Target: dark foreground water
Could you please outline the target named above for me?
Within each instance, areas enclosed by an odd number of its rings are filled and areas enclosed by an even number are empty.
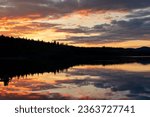
[[[30,74],[23,76],[17,76],[12,78],[9,83],[8,86],[4,86],[3,82],[0,82],[0,99],[95,99],[105,99],[109,100],[114,99],[150,99],[150,64],[130,63],[125,63],[127,64],[123,64],[107,65],[106,66],[100,65],[84,65],[74,66],[68,69],[55,74],[56,73],[47,73],[30,75]]]

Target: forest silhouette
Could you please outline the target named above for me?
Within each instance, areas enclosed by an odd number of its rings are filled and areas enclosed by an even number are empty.
[[[29,74],[31,74],[49,72],[57,73],[58,72],[76,65],[93,64],[109,65],[110,64],[118,64],[136,62],[144,64],[150,63],[150,48],[148,47],[143,47],[135,49],[133,48],[124,48],[102,47],[77,47],[64,44],[55,41],[51,42],[37,41],[29,39],[19,38],[10,37],[1,35],[0,38],[0,81],[4,83],[5,87],[11,81],[13,77],[18,76],[23,76]]]

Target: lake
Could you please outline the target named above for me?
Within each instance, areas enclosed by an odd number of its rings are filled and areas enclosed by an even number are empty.
[[[56,72],[46,72],[42,73],[28,74],[20,76],[14,76],[9,79],[9,84],[5,87],[3,82],[0,82],[0,99],[36,99],[40,100],[65,99],[70,99],[72,100],[77,99],[82,100],[86,99],[91,100],[117,100],[115,99],[124,100],[133,100],[133,99],[137,100],[150,99],[150,64],[143,64],[134,62],[136,63],[113,64],[111,65],[79,65],[73,66],[67,69]]]

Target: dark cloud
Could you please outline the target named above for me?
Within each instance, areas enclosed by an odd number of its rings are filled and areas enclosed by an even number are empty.
[[[100,9],[113,10],[117,10],[115,9],[120,10],[129,10],[133,9],[142,8],[149,7],[148,5],[150,4],[149,0],[142,0],[144,1],[138,0],[131,0],[133,1],[127,0],[81,0],[81,5],[83,8],[92,9],[90,8],[96,9]]]
[[[114,20],[109,24],[105,24],[95,25],[95,26],[91,28],[87,27],[80,27],[73,29],[59,29],[57,30],[61,32],[76,33],[83,33],[87,36],[71,36],[66,39],[66,41],[72,41],[73,45],[75,43],[105,43],[116,42],[120,42],[134,40],[142,40],[140,39],[146,40],[150,40],[150,23],[149,8],[145,8],[147,9],[141,9],[132,11],[131,13],[126,16],[125,16],[124,20]],[[98,35],[94,36],[88,35],[93,33]]]
[[[150,1],[148,0],[131,0],[133,1],[127,0],[80,0],[80,2],[76,2],[79,0],[62,0],[64,1],[58,0],[32,0],[28,1],[12,0],[1,0],[1,2],[0,9],[1,7],[0,16],[3,17],[16,17],[25,16],[29,16],[33,14],[39,14],[39,17],[51,16],[51,18],[56,18],[76,11],[83,10],[88,10],[97,11],[102,10],[106,11],[115,10],[115,11],[120,10],[130,10],[148,7],[150,6]]]
[[[0,6],[1,8],[1,12],[0,10],[1,15],[0,16],[3,17],[28,17],[32,16],[33,19],[33,15],[36,15],[35,18],[38,17],[43,17],[50,16],[50,18],[56,18],[62,16],[67,13],[71,12],[71,11],[76,8],[73,7],[76,7],[73,1],[75,0],[71,0],[68,2],[66,1],[62,2],[58,2],[51,0],[32,0],[28,1],[12,0],[8,0],[3,2],[3,5]]]
[[[130,14],[125,17],[127,18],[138,18],[145,17],[149,17],[150,12],[150,8],[146,8],[146,9],[135,10],[130,13]]]
[[[73,33],[86,33],[86,34],[90,33],[88,34],[92,33],[93,30],[91,28],[79,26],[78,28],[64,28],[58,27],[56,28],[56,32],[60,32]]]
[[[135,18],[123,20],[117,21],[115,20],[110,23],[112,24],[103,24],[94,26],[94,27],[90,29],[84,34],[95,33],[100,35],[94,36],[75,36],[70,37],[66,40],[71,41],[74,43],[89,43],[87,42],[95,43],[99,42],[102,43],[119,42],[133,40],[142,40],[140,39],[146,40],[150,40],[150,17],[144,17],[140,18]],[[73,30],[69,31],[69,29],[68,28],[68,32],[73,32]],[[74,29],[75,34],[76,33],[75,30],[77,29]],[[82,30],[81,28],[80,30]],[[66,29],[65,31],[67,31]]]

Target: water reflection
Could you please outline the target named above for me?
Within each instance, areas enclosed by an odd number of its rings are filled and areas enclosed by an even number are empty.
[[[71,67],[67,70],[63,70],[58,73],[50,72],[30,74],[28,74],[21,76],[12,76],[12,77],[5,75],[0,79],[3,81],[7,79],[7,82],[5,82],[5,85],[9,84],[8,86],[4,86],[2,81],[0,84],[0,93],[1,91],[0,99],[150,99],[150,64],[130,63],[126,63],[124,64],[100,65],[101,64],[93,65],[79,65]],[[4,76],[8,77],[10,78],[4,78]]]

